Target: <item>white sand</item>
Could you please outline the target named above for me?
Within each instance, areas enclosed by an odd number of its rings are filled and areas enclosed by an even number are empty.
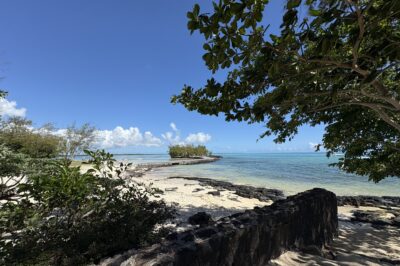
[[[161,177],[153,172],[148,172],[142,177],[133,177],[132,179],[137,182],[141,182],[147,185],[153,184],[153,187],[161,189],[165,193],[159,195],[159,198],[165,200],[167,203],[175,205],[178,212],[177,223],[185,223],[190,216],[198,212],[203,211],[209,213],[215,220],[248,209],[252,209],[257,206],[261,207],[272,204],[272,201],[268,202],[262,202],[257,199],[249,199],[236,195],[234,191],[225,190],[221,191],[219,197],[207,193],[211,191],[217,191],[216,189],[210,186],[201,185],[198,181],[181,179],[181,178],[168,179],[167,177]],[[201,191],[194,192],[194,191],[199,190]]]

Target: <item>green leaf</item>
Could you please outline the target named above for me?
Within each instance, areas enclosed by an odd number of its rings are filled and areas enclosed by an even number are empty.
[[[195,4],[193,10],[193,14],[196,18],[199,14],[200,10],[200,6],[197,4]]]
[[[211,51],[211,46],[207,43],[206,42],[203,46],[203,48],[204,50]]]
[[[312,16],[318,16],[322,13],[320,12],[322,11],[314,9],[310,8],[309,10],[309,14]]]
[[[295,8],[297,7],[301,4],[301,0],[290,0],[289,2],[288,0],[287,7],[289,9]]]

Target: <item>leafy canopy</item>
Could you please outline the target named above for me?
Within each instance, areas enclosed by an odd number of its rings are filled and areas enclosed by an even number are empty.
[[[301,125],[308,124],[312,126],[322,124],[326,126],[323,143],[329,154],[340,151],[346,155],[337,164],[347,171],[367,175],[376,182],[388,176],[400,176],[400,99],[399,74],[400,52],[400,1],[394,0],[294,0],[282,1],[285,10],[279,34],[271,34],[263,16],[268,16],[268,0],[222,0],[213,3],[213,12],[202,14],[197,3],[188,15],[188,27],[191,32],[198,32],[205,37],[203,60],[213,73],[223,70],[229,72],[222,83],[210,77],[204,87],[197,89],[185,85],[181,94],[172,98],[172,103],[182,103],[187,109],[210,115],[223,113],[227,121],[245,121],[249,123],[265,123],[267,129],[260,137],[275,135],[275,141],[279,143],[292,139]]]

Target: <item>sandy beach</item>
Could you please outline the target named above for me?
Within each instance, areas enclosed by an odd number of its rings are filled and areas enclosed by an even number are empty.
[[[393,218],[391,214],[378,207],[366,207],[340,206],[338,210],[339,222],[339,237],[335,239],[331,249],[334,259],[329,259],[314,254],[306,254],[295,251],[287,251],[278,258],[271,261],[269,265],[349,265],[353,266],[364,265],[397,265],[400,261],[400,232],[397,227],[389,226],[374,226],[368,223],[351,222],[355,210],[379,212],[387,219]],[[192,215],[198,212],[208,212],[214,220],[242,211],[272,204],[274,201],[262,201],[258,199],[239,196],[234,190],[218,189],[195,180],[189,180],[182,178],[174,178],[158,175],[156,171],[146,171],[141,176],[133,176],[130,180],[159,188],[163,193],[155,196],[176,207],[178,214],[172,224],[176,226],[176,231],[184,231],[191,227],[186,220]]]
[[[157,194],[156,197],[164,200],[175,207],[178,212],[175,222],[178,227],[178,231],[186,229],[191,226],[186,222],[188,218],[198,212],[206,212],[210,214],[214,220],[239,212],[259,206],[259,207],[272,204],[272,201],[263,201],[253,198],[252,199],[239,196],[233,190],[218,190],[211,186],[205,186],[198,181],[181,179],[182,178],[168,178],[158,176],[156,172],[149,171],[143,177],[132,177],[132,181],[149,185],[162,190],[164,194]]]

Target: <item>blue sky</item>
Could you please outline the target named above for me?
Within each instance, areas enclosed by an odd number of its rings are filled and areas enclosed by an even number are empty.
[[[274,144],[271,137],[256,142],[263,129],[263,125],[249,125],[245,123],[228,123],[221,117],[210,117],[187,111],[183,107],[170,104],[170,97],[180,92],[185,83],[200,88],[211,75],[201,58],[203,38],[197,34],[191,35],[186,27],[186,13],[199,1],[203,10],[209,8],[211,1],[171,0],[140,1],[122,0],[117,1],[105,0],[68,0],[63,1],[43,0],[3,0],[0,6],[0,76],[4,77],[0,87],[10,92],[7,101],[0,102],[0,114],[24,114],[38,125],[51,121],[61,130],[73,122],[78,124],[89,122],[98,128],[102,146],[114,152],[164,152],[170,142],[184,142],[205,143],[215,152],[263,152],[312,151],[310,143],[320,143],[323,127],[316,128],[304,127],[292,142],[281,145]],[[272,24],[271,30],[276,31],[281,21],[282,1],[273,0],[266,12],[266,20]]]

